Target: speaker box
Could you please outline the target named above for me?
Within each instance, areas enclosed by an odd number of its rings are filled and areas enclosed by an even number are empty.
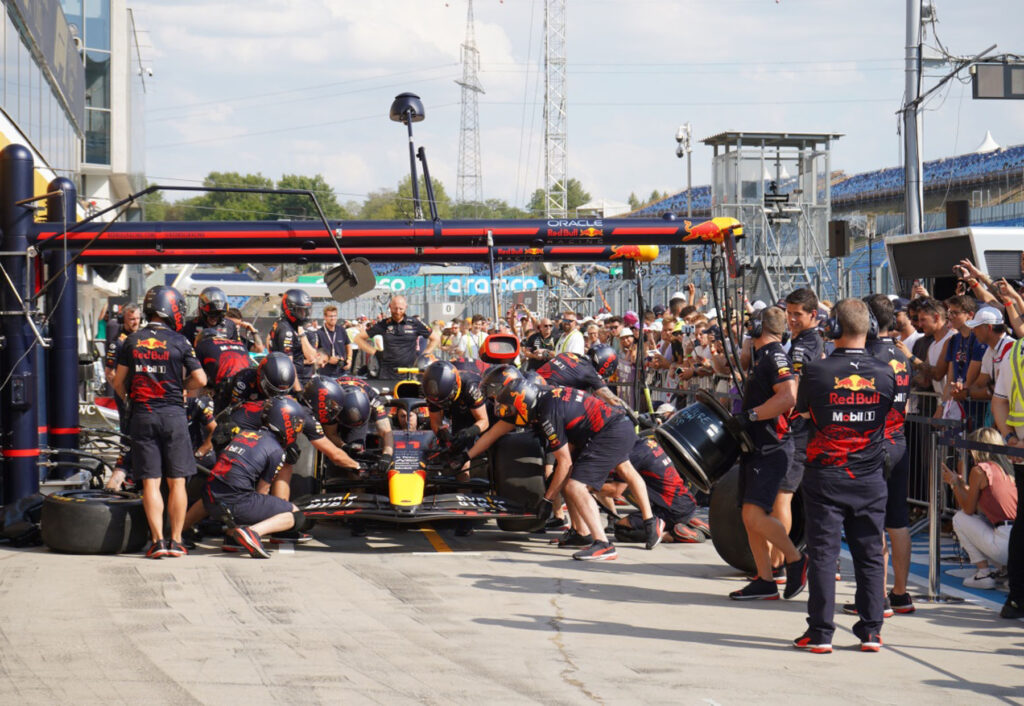
[[[848,256],[849,226],[849,222],[844,220],[833,220],[829,222],[829,257],[834,258]]]
[[[946,202],[946,228],[949,229],[967,227],[970,225],[970,209],[968,200],[954,200]]]
[[[675,275],[686,275],[686,247],[673,247],[670,251],[670,274]]]
[[[624,260],[622,263],[622,278],[625,280],[636,280],[636,271],[637,265],[635,261],[631,260]]]

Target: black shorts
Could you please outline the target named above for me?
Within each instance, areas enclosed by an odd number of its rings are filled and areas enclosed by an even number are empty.
[[[130,423],[131,453],[133,476],[137,483],[144,479],[175,478],[189,478],[197,472],[184,408],[168,408],[155,413],[151,412],[133,411]]]
[[[808,435],[804,434],[799,437],[794,437],[793,441],[792,452],[787,470],[780,485],[779,491],[793,493],[799,488],[803,478],[806,458],[806,448],[808,440]]]
[[[615,419],[593,437],[574,457],[571,478],[586,485],[595,491],[600,489],[608,478],[611,471],[622,462],[628,460],[637,438],[632,422],[627,417],[623,416]]]
[[[252,525],[279,514],[286,512],[292,512],[292,503],[276,496],[254,492],[221,496],[214,496],[212,501],[210,492],[204,492],[202,498],[204,507],[211,517],[217,517],[220,513],[216,505],[230,510],[235,522],[242,525]]]
[[[792,446],[788,445],[773,451],[742,456],[740,460],[740,471],[738,501],[740,505],[752,504],[762,508],[768,513],[772,512],[776,497],[791,465]]]
[[[888,529],[901,529],[909,526],[909,514],[907,500],[909,484],[909,478],[910,460],[906,445],[895,445],[887,444],[887,450],[889,454],[891,470],[887,481],[888,495],[885,512],[884,527]],[[892,458],[899,453],[899,458]]]

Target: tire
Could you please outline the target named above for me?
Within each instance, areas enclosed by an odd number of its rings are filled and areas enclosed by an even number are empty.
[[[714,487],[710,497],[709,518],[712,542],[719,555],[727,564],[748,574],[756,574],[756,566],[751,552],[738,501],[739,485],[739,467],[735,466],[724,475]],[[805,528],[803,503],[801,494],[798,489],[792,499],[792,513],[793,523],[789,536],[801,551],[805,545]]]
[[[145,545],[149,537],[149,531],[140,496],[131,492],[115,491],[77,490],[61,490],[46,497],[43,503],[40,523],[43,543],[53,551],[75,554],[110,554],[139,552]]]
[[[527,508],[533,508],[545,492],[543,459],[544,451],[536,435],[529,431],[516,431],[501,437],[489,451],[490,475],[493,489],[497,495]],[[534,518],[511,519],[497,519],[499,529],[510,532],[531,532],[541,529],[545,523]]]

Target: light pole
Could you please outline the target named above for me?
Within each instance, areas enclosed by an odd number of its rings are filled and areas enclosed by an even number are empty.
[[[692,125],[688,122],[678,127],[675,137],[677,144],[676,154],[678,158],[686,157],[687,165],[687,218],[692,219]],[[688,248],[685,254],[685,262],[688,274],[690,271],[690,252]]]
[[[678,127],[675,138],[677,142],[676,156],[680,158],[686,157],[687,163],[687,217],[692,219],[692,128],[690,123],[686,123]]]

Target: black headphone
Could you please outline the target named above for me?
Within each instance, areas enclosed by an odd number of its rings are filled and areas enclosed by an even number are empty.
[[[834,340],[842,337],[843,333],[841,325],[838,319],[832,314],[825,322],[823,330],[824,337]],[[878,321],[868,306],[868,314],[869,316],[867,338],[870,339],[878,337],[879,328]]]
[[[751,337],[755,339],[760,338],[763,334],[763,326],[762,313],[765,309],[762,309],[752,314],[749,320],[749,329]]]

